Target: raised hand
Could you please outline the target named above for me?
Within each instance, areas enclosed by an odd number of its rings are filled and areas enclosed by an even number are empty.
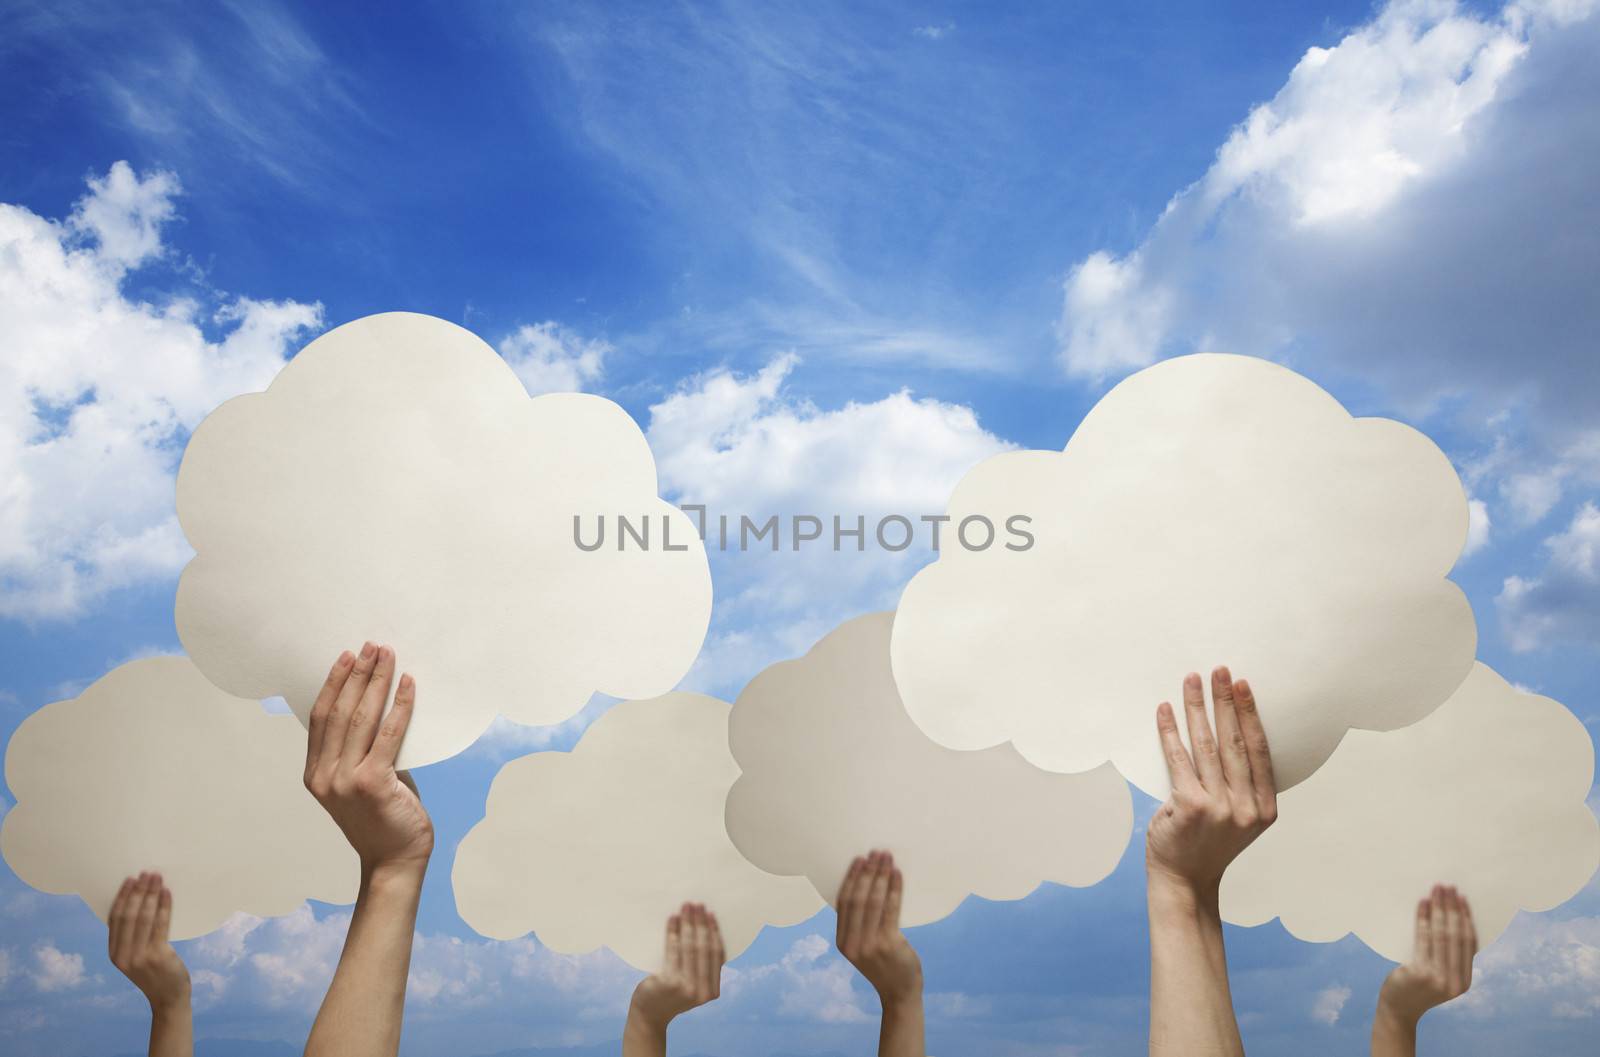
[[[1221,878],[1228,865],[1277,818],[1276,791],[1267,739],[1250,686],[1242,680],[1235,683],[1226,667],[1218,667],[1211,676],[1216,732],[1208,721],[1200,677],[1192,672],[1184,679],[1183,696],[1191,748],[1184,748],[1171,704],[1163,701],[1157,709],[1157,730],[1171,777],[1172,794],[1157,810],[1148,828],[1146,853],[1151,951],[1150,1054],[1190,1057],[1243,1057],[1243,1047],[1232,1006],[1218,901]]]
[[[114,899],[108,918],[108,951],[112,964],[144,994],[152,1010],[150,1053],[153,1057],[188,1057],[192,1052],[191,984],[187,968],[168,940],[173,899],[160,874],[147,872],[125,879]]]
[[[1414,1055],[1417,1024],[1426,1012],[1463,994],[1471,987],[1472,961],[1477,951],[1477,937],[1468,901],[1452,886],[1435,885],[1429,897],[1419,901],[1416,910],[1413,958],[1391,971],[1380,992],[1372,1039],[1373,1057],[1410,1057]]]
[[[1192,672],[1184,679],[1183,698],[1191,746],[1187,750],[1180,739],[1171,704],[1163,701],[1157,711],[1157,726],[1172,782],[1172,794],[1153,817],[1147,833],[1147,870],[1154,876],[1157,872],[1205,891],[1215,891],[1227,866],[1277,818],[1276,791],[1267,739],[1250,686],[1243,680],[1233,682],[1227,667],[1218,667],[1211,676],[1215,732],[1208,721],[1200,677]]]
[[[922,1057],[924,1041],[922,1000],[923,976],[919,957],[899,927],[904,878],[888,851],[875,850],[853,861],[843,881],[836,900],[837,925],[836,944],[840,952],[878,992],[883,1012],[879,1057]]]
[[[726,954],[717,919],[703,904],[687,903],[667,921],[662,968],[639,983],[633,995],[623,1038],[623,1057],[660,1057],[665,1054],[667,1026],[672,1019],[720,996],[720,980]]]
[[[360,857],[364,874],[391,867],[425,868],[433,847],[433,826],[407,773],[395,771],[394,763],[415,705],[415,681],[408,675],[401,675],[391,708],[384,714],[397,663],[393,649],[368,642],[357,656],[345,651],[333,665],[311,712],[304,780],[307,788],[334,819]]]

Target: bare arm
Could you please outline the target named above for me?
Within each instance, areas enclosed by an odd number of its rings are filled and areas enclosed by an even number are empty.
[[[836,900],[837,924],[836,944],[842,955],[857,968],[878,993],[882,1010],[878,1057],[925,1057],[925,1034],[921,961],[899,927],[904,878],[888,851],[872,851],[867,857],[855,859],[846,875]]]
[[[307,1057],[395,1057],[399,1048],[406,983],[421,885],[433,845],[432,825],[408,776],[395,770],[394,763],[414,708],[416,686],[409,675],[402,676],[387,716],[384,710],[395,669],[394,651],[368,643],[357,657],[345,652],[335,663],[311,713],[305,784],[338,824],[362,861],[359,895],[338,968],[312,1028],[305,1050]]]
[[[1435,886],[1429,898],[1421,900],[1417,907],[1413,958],[1391,972],[1381,989],[1373,1026],[1371,1049],[1372,1057],[1415,1057],[1418,1022],[1428,1010],[1460,996],[1470,988],[1473,958],[1477,950],[1477,938],[1469,904],[1453,887]]]
[[[1218,668],[1211,675],[1216,731],[1209,724],[1199,675],[1186,676],[1183,693],[1192,754],[1180,740],[1171,704],[1164,702],[1157,709],[1157,725],[1174,790],[1151,821],[1147,838],[1147,891],[1151,946],[1151,1016],[1149,1053],[1154,1057],[1242,1057],[1243,1050],[1229,988],[1218,899],[1221,879],[1228,864],[1276,818],[1276,796],[1268,745],[1252,693],[1246,682],[1233,682],[1226,668]]]
[[[633,992],[622,1041],[622,1057],[666,1057],[667,1026],[674,1017],[720,997],[720,973],[726,958],[719,926],[714,915],[701,904],[685,903],[679,913],[672,916],[667,923],[662,969],[643,980]]]
[[[133,982],[147,998],[152,1010],[149,1057],[193,1057],[193,1035],[190,976],[184,964],[168,941],[173,897],[157,873],[144,873],[125,879],[113,903],[109,916],[108,952],[113,965]]]

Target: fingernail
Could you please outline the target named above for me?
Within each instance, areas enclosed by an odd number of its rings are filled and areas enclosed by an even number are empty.
[[[1234,686],[1236,693],[1247,696],[1250,692],[1248,681],[1243,678],[1235,682]]]
[[[1190,672],[1185,676],[1184,683],[1185,687],[1192,689],[1198,689],[1201,685],[1201,680],[1199,674],[1195,672]]]
[[[336,663],[337,667],[346,667],[350,665],[354,659],[354,655],[348,650],[343,650],[339,656]]]
[[[399,690],[408,691],[413,687],[414,683],[412,676],[408,673],[403,673],[399,682]]]
[[[1231,682],[1231,673],[1226,665],[1215,668],[1212,676],[1220,681]]]
[[[370,659],[375,648],[373,643],[369,641],[364,644],[359,655],[363,659]]]
[[[386,661],[391,661],[394,657],[394,653],[391,647],[385,645],[379,648],[378,654],[380,659]]]

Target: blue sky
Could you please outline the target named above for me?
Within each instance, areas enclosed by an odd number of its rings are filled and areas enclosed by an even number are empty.
[[[500,348],[531,387],[582,387],[617,399],[648,432],[671,496],[775,512],[868,503],[936,510],[960,472],[1002,446],[1058,447],[1105,388],[1154,357],[1209,347],[1274,357],[1319,381],[1358,413],[1389,413],[1427,430],[1454,460],[1476,504],[1473,545],[1454,573],[1479,617],[1480,658],[1600,727],[1593,682],[1600,608],[1600,397],[1592,278],[1600,261],[1600,15],[1591,4],[1035,5],[395,4],[378,18],[327,5],[124,5],[8,3],[0,28],[0,460],[21,489],[0,498],[0,734],[130,657],[177,648],[170,607],[183,548],[171,538],[171,473],[188,431],[220,399],[265,384],[261,372],[325,328],[376,311],[408,308],[464,323]],[[1036,1055],[1138,1052],[1142,1044],[1145,944],[1137,837],[1118,874],[1092,890],[1045,889],[1019,904],[973,904],[913,935],[928,968],[933,1052]],[[631,976],[604,956],[573,960],[475,937],[454,914],[447,863],[500,762],[525,750],[570,746],[582,722],[548,733],[498,728],[468,754],[418,774],[441,837],[425,900],[405,1053],[469,1054],[602,1044],[617,1034]],[[103,930],[76,899],[38,895],[0,869],[0,1038],[7,1053],[107,1055],[139,1049],[143,1010],[103,958]],[[1424,1030],[1441,1053],[1578,1052],[1600,1025],[1600,888],[1555,911],[1521,919],[1490,955],[1477,1005],[1432,1016]],[[812,937],[832,935],[829,914],[764,936],[738,963],[740,987],[678,1029],[683,1054],[861,1052],[873,1032],[868,995]],[[197,941],[185,953],[206,974],[199,1029],[219,1053],[287,1053],[309,1023],[343,930],[337,908]],[[749,556],[717,557],[718,616],[691,685],[729,696],[768,662],[798,653],[845,616],[891,605],[913,564],[875,557],[830,572],[829,591],[790,590],[807,568]],[[1385,964],[1355,941],[1304,945],[1273,925],[1229,932],[1236,993],[1251,1053],[1346,1053],[1357,1047]]]

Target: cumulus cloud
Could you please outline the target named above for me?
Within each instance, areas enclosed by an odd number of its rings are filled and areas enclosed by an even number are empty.
[[[1481,946],[1488,947],[1520,909],[1549,910],[1581,890],[1600,864],[1600,826],[1584,801],[1593,779],[1594,749],[1582,722],[1554,700],[1517,691],[1481,662],[1457,692],[1435,712],[1408,728],[1381,733],[1353,730],[1318,774],[1279,796],[1280,820],[1239,857],[1223,880],[1221,905],[1225,921],[1252,926],[1278,916],[1291,933],[1310,942],[1328,942],[1351,933],[1394,962],[1410,958],[1415,902],[1436,883],[1454,884],[1470,899]]]
[[[1494,946],[1480,953],[1474,962],[1474,977],[1471,989],[1454,1004],[1472,1015],[1504,1017],[1521,1013],[1557,1019],[1586,1019],[1600,1015],[1600,917],[1586,916],[1559,919],[1519,915]]]
[[[575,714],[596,693],[641,698],[670,689],[692,664],[709,620],[711,584],[703,550],[687,517],[657,496],[655,465],[642,433],[620,407],[595,395],[549,394],[531,399],[507,363],[472,333],[433,317],[389,312],[331,330],[301,351],[263,393],[241,396],[213,412],[194,432],[178,475],[179,519],[197,553],[180,578],[175,611],[179,635],[195,663],[221,688],[252,697],[281,696],[305,719],[332,658],[365,638],[390,643],[419,686],[419,704],[398,761],[402,767],[431,763],[466,749],[499,713],[522,724],[555,724]],[[622,537],[618,518],[649,534],[648,547]],[[580,523],[585,544],[608,531],[598,551],[578,547]]]
[[[321,323],[320,305],[216,297],[204,291],[158,303],[128,293],[128,277],[168,255],[161,232],[176,214],[177,178],[159,170],[141,175],[120,161],[104,177],[91,177],[88,190],[63,222],[44,218],[18,205],[0,204],[0,616],[34,620],[75,616],[108,590],[170,576],[189,556],[171,508],[172,477],[183,438],[209,409],[225,398],[263,385],[282,364],[291,341]]]
[[[305,734],[292,717],[266,714],[256,701],[236,699],[217,690],[183,657],[157,657],[121,665],[73,699],[53,703],[28,717],[12,736],[6,751],[6,782],[18,799],[0,827],[0,852],[19,878],[45,892],[78,894],[103,921],[124,876],[158,869],[173,892],[172,937],[183,938],[209,932],[239,909],[262,915],[286,915],[308,899],[347,903],[355,898],[359,866],[344,837],[302,786]]]
[[[1338,1022],[1344,1007],[1352,994],[1351,987],[1336,984],[1319,991],[1314,999],[1310,1015],[1314,1021],[1331,1026]]]
[[[901,923],[917,926],[949,915],[970,893],[989,899],[1021,899],[1045,881],[1085,887],[1106,877],[1120,860],[1132,830],[1132,804],[1126,783],[1109,764],[1081,776],[1042,772],[1007,746],[961,753],[933,743],[906,715],[889,668],[889,647],[893,613],[877,613],[851,620],[824,637],[804,657],[775,665],[756,676],[738,697],[729,722],[729,744],[742,772],[727,796],[728,835],[754,864],[774,873],[805,876],[831,903],[853,857],[875,848],[889,849],[906,876]]]
[[[34,950],[35,969],[32,975],[33,981],[38,990],[48,992],[75,989],[85,981],[84,961],[81,955],[73,953],[64,953],[51,944],[44,944]]]
[[[1544,540],[1548,563],[1539,575],[1530,579],[1514,575],[1506,578],[1496,601],[1502,627],[1514,651],[1527,652],[1562,641],[1592,642],[1600,625],[1600,507],[1592,502],[1584,503],[1565,530]]]
[[[536,753],[504,764],[491,786],[483,819],[461,841],[451,873],[458,913],[482,935],[508,940],[531,932],[557,952],[581,953],[604,945],[638,968],[651,972],[660,963],[666,919],[685,901],[703,902],[718,916],[730,960],[745,949],[764,925],[790,925],[808,918],[823,904],[804,878],[773,876],[748,863],[731,842],[723,825],[723,804],[739,770],[727,746],[728,704],[699,694],[675,693],[657,699],[619,703],[594,722],[571,752]]]
[[[612,350],[610,343],[602,339],[586,338],[553,320],[524,325],[500,341],[499,350],[532,395],[553,392],[581,392],[603,375],[603,360]]]
[[[1086,416],[1062,452],[1020,451],[990,459],[964,478],[948,504],[953,521],[1027,514],[1035,543],[1030,549],[946,550],[908,584],[895,619],[892,656],[896,680],[910,716],[937,742],[962,750],[1012,742],[1027,760],[1054,771],[1082,772],[1109,760],[1133,783],[1159,799],[1169,788],[1153,720],[1155,704],[1177,694],[1183,674],[1227,662],[1256,688],[1284,789],[1312,774],[1350,728],[1391,729],[1413,722],[1445,700],[1470,670],[1476,638],[1472,614],[1463,593],[1446,578],[1467,537],[1468,504],[1450,464],[1425,436],[1391,419],[1354,419],[1322,389],[1279,365],[1247,357],[1206,354],[1168,360],[1123,381]]]
[[[931,531],[917,516],[939,514],[952,487],[972,465],[1013,446],[984,429],[970,408],[897,391],[878,399],[825,410],[794,391],[798,357],[784,354],[751,376],[718,369],[698,376],[651,407],[647,436],[659,462],[663,491],[681,503],[704,505],[708,535],[720,545],[720,517],[729,518],[731,548],[717,553],[718,611],[705,649],[690,680],[696,689],[732,694],[767,663],[798,654],[848,616],[891,606],[906,577],[933,554]],[[892,513],[910,517],[919,535],[904,551],[879,548],[873,534],[881,518]],[[742,515],[759,524],[778,515],[784,536],[774,552],[766,542],[738,551]],[[796,552],[792,545],[792,517],[818,517],[825,538]],[[847,530],[865,524],[864,550],[848,537],[832,549],[833,517]]]
[[[1309,48],[1272,99],[1253,108],[1220,147],[1210,168],[1172,198],[1143,239],[1126,252],[1099,250],[1076,264],[1066,283],[1060,328],[1062,360],[1072,374],[1096,378],[1117,375],[1171,353],[1216,348],[1319,364],[1379,384],[1406,407],[1423,408],[1460,396],[1479,413],[1518,407],[1533,421],[1533,465],[1592,431],[1600,389],[1592,347],[1600,313],[1589,279],[1600,256],[1600,114],[1592,103],[1600,92],[1600,18],[1593,0],[1513,2],[1494,12],[1445,0],[1394,0],[1332,46]]]

